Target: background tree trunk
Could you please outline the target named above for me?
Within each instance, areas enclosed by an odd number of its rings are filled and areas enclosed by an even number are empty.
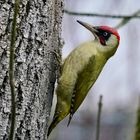
[[[17,26],[18,28],[16,40],[15,57],[15,79],[16,103],[17,107],[16,116],[16,120],[15,139],[22,140],[41,140],[45,139],[52,102],[53,93],[54,89],[54,85],[57,77],[57,72],[59,68],[59,58],[61,61],[61,28],[63,5],[63,0],[21,0],[20,7],[19,15],[17,21]],[[13,1],[0,1],[0,139],[4,140],[8,138],[10,123],[10,117],[11,95],[10,91],[8,75],[9,58],[9,52],[10,36],[11,26],[13,15]]]

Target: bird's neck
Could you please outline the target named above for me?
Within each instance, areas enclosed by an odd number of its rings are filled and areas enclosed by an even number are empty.
[[[112,48],[107,46],[102,46],[104,45],[100,44],[98,40],[94,40],[95,48],[96,46],[97,53],[101,54],[107,59],[108,59],[115,54],[115,53],[117,49],[117,47],[113,48],[112,46]]]

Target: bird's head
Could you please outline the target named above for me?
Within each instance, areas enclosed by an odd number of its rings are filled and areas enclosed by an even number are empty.
[[[110,55],[112,56],[116,51],[119,45],[120,37],[117,31],[115,31],[117,30],[108,26],[93,26],[87,23],[80,21],[76,21],[92,32],[95,37],[95,41],[96,41],[98,45],[96,45],[97,49],[101,52],[106,53],[104,54]]]

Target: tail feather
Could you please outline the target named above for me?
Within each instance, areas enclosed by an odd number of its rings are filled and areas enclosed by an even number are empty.
[[[60,117],[55,117],[55,118],[52,122],[48,129],[47,137],[49,137],[49,136],[52,131],[60,121],[59,118]]]
[[[56,113],[54,116],[54,118],[48,129],[47,137],[49,137],[49,136],[52,131],[60,121],[62,121],[68,114],[68,112],[64,112],[66,113],[60,114]],[[56,116],[56,114],[57,114],[57,115]]]

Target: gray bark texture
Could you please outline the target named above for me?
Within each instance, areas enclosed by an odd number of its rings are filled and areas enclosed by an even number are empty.
[[[15,136],[15,140],[44,140],[46,136],[46,132],[48,127],[48,122],[51,108],[54,89],[55,82],[57,78],[60,67],[61,55],[61,48],[62,44],[61,37],[61,27],[63,12],[63,0],[21,0],[20,5],[20,9],[19,14],[17,20],[17,32],[15,54],[15,80],[16,102],[16,121]],[[9,132],[10,122],[11,96],[9,82],[9,76],[8,72],[9,62],[9,54],[10,36],[13,14],[14,1],[8,0],[0,0],[0,140],[7,140]]]

